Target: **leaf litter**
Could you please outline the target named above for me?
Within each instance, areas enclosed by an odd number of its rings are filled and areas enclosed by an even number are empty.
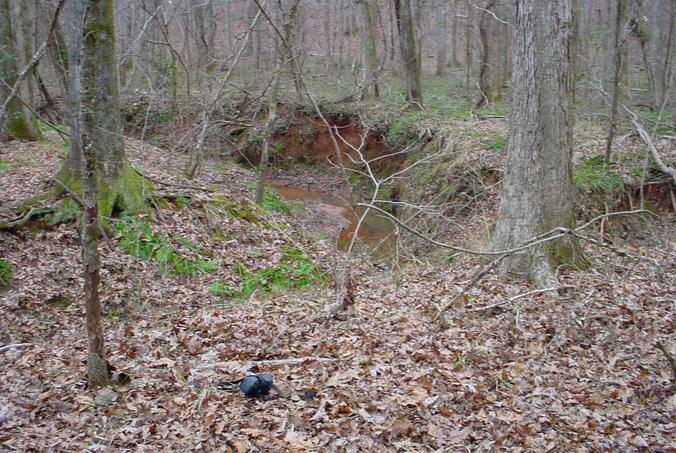
[[[108,360],[133,378],[129,384],[99,391],[84,389],[86,353],[79,236],[73,223],[46,230],[25,229],[0,236],[2,255],[16,267],[13,283],[0,293],[0,344],[32,344],[0,352],[0,446],[7,451],[524,451],[673,451],[676,401],[666,356],[654,346],[659,339],[673,351],[674,265],[673,214],[649,220],[652,240],[626,240],[623,247],[641,259],[635,262],[604,249],[588,249],[595,265],[589,273],[560,271],[561,282],[576,287],[575,293],[563,299],[539,293],[481,313],[471,310],[499,302],[530,288],[489,275],[446,313],[445,328],[439,329],[431,320],[483,264],[466,256],[446,267],[413,266],[402,275],[360,267],[357,271],[356,302],[349,316],[337,321],[326,314],[333,301],[328,286],[315,286],[305,291],[255,292],[245,299],[230,303],[206,289],[215,278],[238,285],[237,262],[258,270],[277,263],[283,243],[302,249],[323,269],[330,269],[337,258],[330,242],[309,237],[293,217],[267,213],[261,224],[230,218],[217,220],[221,233],[213,234],[214,221],[201,208],[215,195],[172,187],[166,189],[189,197],[189,208],[162,207],[152,228],[170,238],[182,237],[222,263],[217,271],[186,276],[163,272],[156,264],[102,245],[102,299]],[[52,164],[2,175],[3,192],[25,196],[25,187],[48,187],[58,152],[36,145],[21,145],[2,155]],[[243,206],[252,196],[252,174],[233,166],[222,172],[206,171],[190,184],[214,188],[218,194]],[[143,143],[129,140],[129,154],[147,176],[173,184],[188,183],[168,175],[182,163]],[[291,397],[257,402],[216,385],[262,371],[274,374],[275,383]],[[297,396],[311,389],[317,396],[306,401]]]

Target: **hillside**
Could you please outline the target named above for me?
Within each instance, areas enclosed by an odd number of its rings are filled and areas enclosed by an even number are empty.
[[[102,244],[102,296],[109,361],[131,378],[104,390],[84,389],[86,352],[79,235],[75,221],[52,226],[33,222],[19,230],[0,232],[2,254],[14,268],[13,282],[0,293],[0,355],[0,445],[9,451],[406,451],[668,451],[673,446],[674,370],[657,344],[673,345],[674,263],[674,210],[659,210],[659,216],[643,215],[595,225],[586,232],[608,246],[583,245],[593,264],[589,271],[558,270],[567,293],[542,292],[488,273],[457,300],[456,296],[487,264],[468,255],[450,256],[439,249],[404,267],[373,265],[383,260],[363,255],[354,271],[354,304],[338,318],[328,311],[334,300],[331,284],[340,255],[335,247],[337,230],[322,201],[286,202],[271,191],[262,208],[252,204],[254,174],[230,162],[211,162],[195,181],[178,178],[183,159],[143,142],[127,138],[127,152],[139,170],[154,181],[154,208],[146,217],[113,219],[111,234]],[[55,142],[29,144],[15,141],[1,148],[3,208],[50,188],[63,151]],[[494,221],[497,191],[488,184],[476,207],[456,216],[441,239],[466,245],[482,246],[488,223]],[[246,399],[227,383],[258,372],[270,372],[288,397],[262,401]],[[475,140],[466,130],[458,136],[456,149],[468,149],[469,162],[501,166],[494,140]],[[448,167],[452,174],[469,177],[476,165]],[[321,168],[309,168],[303,173],[309,185],[324,174]],[[595,154],[593,142],[581,140],[580,153]],[[629,152],[641,143],[629,136],[623,143]],[[490,136],[478,121],[474,136]],[[440,307],[446,307],[444,318],[437,320]]]

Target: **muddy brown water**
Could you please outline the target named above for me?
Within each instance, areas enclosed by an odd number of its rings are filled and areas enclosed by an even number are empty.
[[[318,228],[328,233],[333,233],[336,237],[339,249],[346,250],[355,233],[360,216],[361,216],[365,209],[354,205],[360,201],[354,194],[338,193],[326,193],[293,186],[283,185],[274,181],[270,184],[284,200],[301,202],[312,216],[322,216],[316,219],[319,224],[324,226]],[[359,229],[358,238],[361,243],[371,246],[375,255],[390,255],[394,250],[395,245],[394,226],[390,220],[375,212],[369,211]]]

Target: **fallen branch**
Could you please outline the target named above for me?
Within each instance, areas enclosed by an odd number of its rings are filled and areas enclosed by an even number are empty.
[[[562,289],[571,288],[575,288],[570,285],[561,285],[561,286],[545,288],[541,289],[536,289],[523,293],[517,295],[506,299],[500,302],[486,306],[469,310],[467,312],[478,312],[490,310],[515,301],[528,296],[547,292],[556,291]]]
[[[212,368],[228,367],[237,366],[248,368],[255,366],[275,366],[298,365],[315,362],[323,363],[335,361],[339,359],[333,358],[309,357],[303,357],[299,358],[277,359],[266,360],[234,361],[229,361],[210,363],[196,367],[195,370],[199,371]]]
[[[175,187],[185,189],[195,190],[210,193],[216,192],[216,190],[212,189],[205,188],[197,186],[180,184],[168,183],[151,177],[144,174],[140,171],[134,167],[134,171],[141,177],[157,184],[169,187]]]
[[[669,166],[663,161],[656,148],[652,139],[641,123],[637,119],[637,115],[625,107],[625,108],[632,116],[631,120],[639,133],[639,134],[648,147],[653,158],[662,172],[666,173],[672,177],[674,184],[676,184],[676,169]]]
[[[28,347],[33,345],[33,343],[17,343],[15,344],[11,344],[5,345],[0,347],[0,353],[2,353],[12,349],[19,348]]]

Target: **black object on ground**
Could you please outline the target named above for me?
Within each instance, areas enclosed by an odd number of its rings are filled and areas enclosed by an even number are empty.
[[[245,396],[251,398],[268,399],[272,398],[269,395],[271,389],[279,392],[278,388],[273,383],[273,375],[266,373],[262,374],[247,376],[242,379],[239,385],[239,389]]]

